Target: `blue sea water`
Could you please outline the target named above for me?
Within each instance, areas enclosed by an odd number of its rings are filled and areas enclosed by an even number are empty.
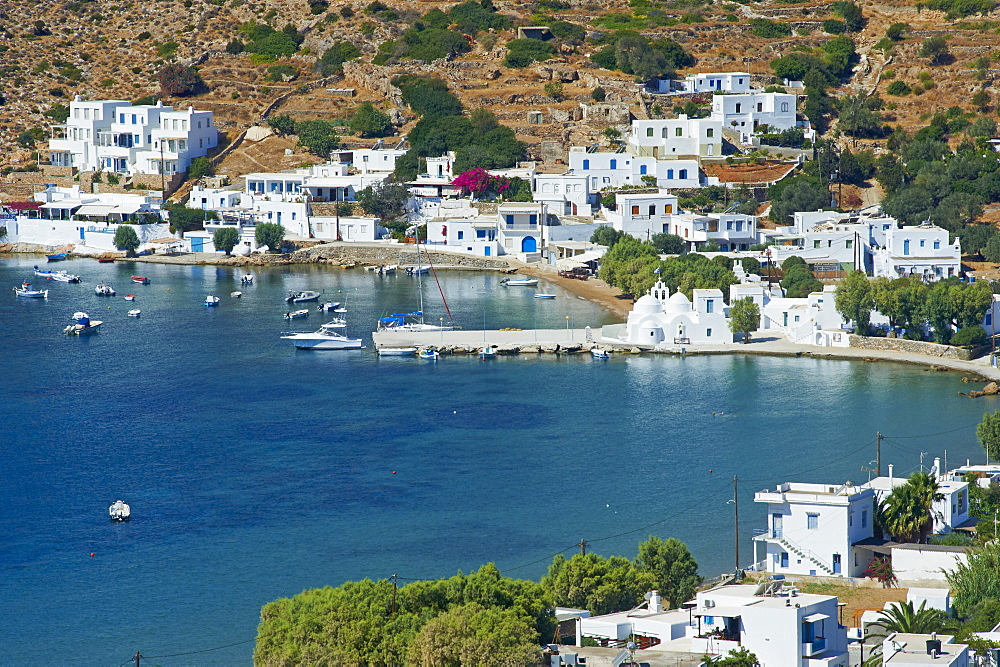
[[[256,270],[252,287],[238,284],[242,270],[75,260],[51,266],[83,275],[84,285],[48,284],[51,299],[31,302],[0,291],[0,499],[0,664],[120,664],[135,654],[165,656],[236,644],[224,649],[152,660],[157,664],[249,663],[261,605],[307,588],[396,574],[405,579],[446,576],[492,561],[512,576],[539,578],[553,555],[586,538],[597,553],[634,556],[637,543],[651,534],[685,540],[708,577],[733,568],[732,478],[739,475],[741,563],[750,563],[752,530],[765,524],[764,511],[752,503],[753,492],[786,481],[864,481],[875,455],[875,430],[887,434],[882,459],[903,475],[947,451],[949,465],[982,458],[973,427],[992,404],[966,399],[958,375],[893,364],[769,357],[620,357],[598,362],[586,357],[444,358],[437,362],[375,356],[369,337],[377,316],[417,307],[416,279],[314,265]],[[613,321],[604,311],[552,285],[556,300],[534,300],[534,289],[501,288],[494,274],[441,272],[441,285],[456,321],[472,329],[511,327],[597,326]],[[306,321],[284,322],[285,293],[294,289],[322,289],[324,299],[346,303],[349,335],[365,337],[369,349],[328,353],[297,351],[279,336],[285,330],[311,331],[325,319],[315,310]],[[31,276],[31,257],[0,261],[0,288],[8,289]],[[78,309],[106,322],[100,334],[68,337],[61,330]],[[429,320],[445,316],[434,278],[422,282]],[[106,507],[119,497],[131,505],[134,519],[127,524],[110,524]],[[92,287],[102,279],[113,283],[119,297],[98,299]],[[200,305],[210,292],[224,299],[217,309]],[[152,278],[148,286],[130,284],[132,273]],[[140,320],[125,317],[135,306],[143,311]]]

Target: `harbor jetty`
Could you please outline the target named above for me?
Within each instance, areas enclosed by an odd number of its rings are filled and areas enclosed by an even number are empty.
[[[423,332],[386,330],[373,332],[373,340],[376,348],[413,346],[419,348],[435,347],[442,354],[474,354],[487,345],[497,348],[497,354],[506,355],[536,353],[573,353],[608,347],[601,339],[601,327],[593,328],[588,327],[583,329],[540,329],[470,330],[430,331]],[[622,345],[622,350],[640,353],[641,349]]]

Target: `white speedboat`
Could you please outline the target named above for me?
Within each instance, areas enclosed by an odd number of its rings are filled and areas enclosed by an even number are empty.
[[[505,286],[536,286],[539,281],[535,278],[530,278],[516,279],[512,280],[508,278],[505,278],[500,281],[500,285]]]
[[[326,302],[318,305],[318,311],[327,311],[332,312],[341,307],[341,302]]]
[[[410,266],[405,269],[407,274],[412,275],[420,275],[428,273],[430,269],[426,266]]]
[[[479,357],[482,359],[489,359],[497,357],[497,348],[491,345],[487,345],[479,350]]]
[[[104,322],[90,319],[88,314],[84,312],[76,312],[72,317],[74,324],[69,325],[64,329],[64,333],[68,335],[84,335],[97,331]]]
[[[203,304],[207,307],[214,307],[218,305],[221,300],[219,297],[212,295],[207,295]]]
[[[546,294],[540,293],[534,295],[534,298],[539,299],[552,299],[556,298],[556,294]]]
[[[298,319],[308,317],[309,313],[309,309],[303,309],[294,311],[286,312],[283,316],[285,320]]]
[[[29,282],[25,282],[19,287],[14,287],[15,296],[27,298],[42,298],[47,299],[48,295],[48,290],[36,290],[31,288],[31,284]]]
[[[121,500],[116,500],[109,508],[109,516],[112,521],[128,521],[130,518],[130,506]]]
[[[382,347],[377,350],[379,356],[414,356],[417,352],[417,347]]]
[[[320,292],[309,290],[294,292],[290,292],[286,298],[286,302],[296,303],[313,301],[317,301],[320,296]]]
[[[455,329],[454,325],[437,325],[425,323],[423,319],[423,314],[421,310],[409,313],[396,313],[389,316],[380,318],[378,322],[377,331],[408,331],[412,332],[429,331],[450,331]]]
[[[95,288],[95,294],[98,296],[115,296],[116,293],[112,286],[101,281]]]
[[[58,282],[71,283],[80,283],[80,276],[72,275],[65,271],[53,271],[42,269],[36,265],[33,267],[35,276],[43,277],[50,280],[54,280]]]
[[[363,339],[351,339],[337,332],[332,324],[324,324],[317,331],[310,333],[296,333],[282,336],[283,339],[290,340],[297,349],[323,350],[363,349]]]
[[[610,354],[606,351],[599,348],[595,348],[591,350],[592,357],[596,359],[610,359]]]
[[[440,356],[438,351],[433,347],[430,347],[422,349],[418,352],[418,357],[422,359],[429,360],[437,360]]]
[[[244,285],[253,283],[253,276],[249,274],[242,276],[241,280],[241,284],[245,284]]]
[[[238,299],[242,297],[242,292],[240,291],[234,291],[230,293],[231,298],[235,298]]]
[[[378,273],[384,275],[393,274],[398,270],[398,265],[383,265],[378,268]]]
[[[128,317],[139,318],[141,314],[141,310],[138,309],[128,310],[127,315]]]

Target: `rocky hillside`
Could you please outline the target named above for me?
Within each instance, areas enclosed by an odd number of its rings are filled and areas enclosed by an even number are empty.
[[[633,76],[598,68],[590,58],[602,48],[594,39],[618,29],[634,29],[649,39],[670,38],[695,57],[695,63],[679,72],[748,70],[763,83],[773,82],[770,61],[793,52],[813,53],[843,27],[830,2],[766,2],[702,4],[699,0],[587,0],[542,0],[538,4],[496,1],[496,10],[512,19],[508,27],[480,31],[467,54],[431,63],[382,57],[385,65],[370,64],[382,44],[395,38],[431,9],[448,9],[452,4],[386,1],[350,3],[322,0],[157,0],[150,2],[103,0],[7,0],[0,8],[0,96],[0,166],[22,168],[33,159],[22,133],[52,124],[53,109],[74,97],[137,99],[155,94],[169,104],[211,109],[230,141],[267,113],[287,113],[297,119],[345,120],[361,101],[370,100],[393,117],[403,135],[415,117],[397,98],[387,81],[398,73],[434,73],[446,80],[468,109],[489,108],[529,146],[529,154],[556,169],[567,145],[605,141],[601,133],[608,124],[620,124],[620,116],[581,118],[580,102],[590,102],[593,89],[602,87],[610,103],[625,103],[636,117],[671,112],[638,93]],[[995,51],[999,41],[1000,12],[949,19],[943,11],[919,10],[914,2],[863,5],[864,27],[851,35],[860,58],[853,75],[834,95],[863,91],[881,94],[889,122],[911,129],[926,125],[933,111],[955,106],[968,113],[991,112],[997,100]],[[516,38],[516,27],[558,22],[580,26],[588,39],[562,39],[553,58],[520,68],[505,67],[506,43]],[[290,24],[302,36],[297,54],[268,63],[256,55],[227,53],[227,44],[247,37],[238,28],[251,20],[281,29]],[[283,168],[313,160],[287,138],[273,137],[257,144],[244,144],[219,167],[222,172]],[[181,99],[161,95],[156,73],[169,62],[196,64],[209,92]],[[339,74],[323,77],[316,69],[318,58],[340,39],[353,43],[362,53]],[[946,37],[946,51],[935,65],[920,51],[924,40],[934,36]],[[893,40],[885,36],[892,24],[905,24]],[[529,111],[542,111],[541,123],[529,122]],[[335,89],[354,88],[354,97]],[[346,136],[347,143],[371,144]],[[287,65],[276,75],[272,65]]]

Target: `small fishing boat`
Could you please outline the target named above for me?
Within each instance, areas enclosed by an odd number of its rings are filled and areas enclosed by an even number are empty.
[[[289,295],[285,298],[286,302],[296,303],[313,301],[317,301],[320,295],[320,292],[309,290],[294,292],[289,292]]]
[[[339,307],[334,308],[332,312],[339,313],[346,313],[347,311],[346,307],[341,306],[337,306]]]
[[[610,359],[610,354],[606,351],[599,348],[595,348],[591,350],[592,357],[596,359]]]
[[[347,324],[345,318],[335,318],[322,326],[332,328],[346,328]]]
[[[46,255],[47,260],[51,262],[58,261],[62,261],[67,259],[67,253],[58,253],[56,254],[52,254]]]
[[[97,261],[100,263],[113,263],[115,262],[115,258],[111,257],[106,257],[102,258],[99,258]]]
[[[487,345],[479,350],[479,355],[480,359],[489,359],[497,357],[497,348],[493,346]]]
[[[95,294],[98,296],[115,296],[116,293],[112,286],[101,281],[95,288]]]
[[[318,311],[327,311],[332,312],[341,306],[341,302],[326,302],[318,305]]]
[[[128,294],[123,297],[127,301],[134,301],[135,299],[135,295],[133,294]]]
[[[69,325],[64,329],[64,333],[68,335],[82,335],[95,332],[104,323],[101,321],[91,320],[86,312],[76,312],[72,317],[74,324]]]
[[[58,282],[73,283],[80,283],[80,276],[72,275],[65,271],[53,271],[42,269],[36,265],[33,268],[35,276],[43,277],[50,280],[54,280]]]
[[[121,500],[116,500],[109,508],[109,513],[111,521],[118,521],[120,522],[129,521],[130,517],[130,506]]]
[[[408,275],[420,275],[425,274],[429,272],[429,267],[425,266],[408,266],[405,270]]]
[[[219,297],[212,295],[207,295],[204,301],[204,306],[209,307],[214,307],[218,305],[221,299]]]
[[[230,293],[231,298],[235,298],[238,299],[242,297],[242,292],[240,291],[234,291]]]
[[[48,290],[36,290],[31,288],[31,284],[26,281],[19,287],[14,287],[15,296],[27,298],[42,298],[47,299],[48,295]]]
[[[351,339],[334,330],[332,324],[324,324],[316,331],[312,333],[296,333],[284,336],[281,338],[291,340],[294,346],[299,349],[324,350],[359,349],[363,348],[362,339]]]
[[[128,310],[127,315],[128,317],[139,318],[141,314],[141,310],[138,309]]]
[[[505,278],[500,281],[500,286],[536,286],[539,281],[535,278],[511,279]]]
[[[556,294],[550,294],[540,293],[534,295],[534,298],[539,299],[552,299],[556,298]]]
[[[130,276],[133,283],[146,285],[150,283],[150,279],[146,277],[142,276]]]
[[[298,319],[308,317],[309,313],[309,309],[302,309],[298,310],[284,313],[283,318],[289,320],[294,319]]]
[[[378,268],[378,273],[382,275],[386,275],[393,274],[397,271],[399,265],[383,265]]]
[[[418,353],[418,357],[422,359],[431,360],[437,360],[440,356],[438,351],[434,347],[422,348]]]
[[[417,347],[382,347],[377,350],[379,356],[414,356],[417,352]]]
[[[366,265],[364,268],[365,271],[378,271],[382,268],[381,267],[377,265]]]
[[[248,274],[241,276],[241,284],[252,284],[253,282],[253,276],[249,274]]]

